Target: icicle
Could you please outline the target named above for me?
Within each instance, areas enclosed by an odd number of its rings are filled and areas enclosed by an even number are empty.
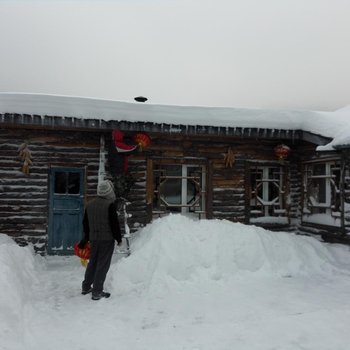
[[[124,232],[123,239],[125,239],[126,243],[126,249],[116,249],[116,253],[121,254],[128,256],[131,254],[130,245],[131,234],[129,226],[127,222],[128,218],[132,217],[132,214],[127,213],[127,206],[132,204],[125,199],[126,198],[120,197],[119,200],[121,204],[119,208],[118,214],[122,216],[124,220]]]
[[[130,242],[129,240],[131,236],[130,234],[130,230],[129,226],[127,222],[127,219],[133,215],[129,214],[128,214],[126,209],[127,207],[127,205],[132,204],[124,200],[123,206],[124,216],[124,225],[125,233],[123,237],[125,238],[126,242],[126,255],[129,256],[130,254]]]
[[[105,142],[104,137],[105,136],[101,135],[100,140],[100,149],[99,160],[98,179],[98,184],[100,184],[105,178]]]

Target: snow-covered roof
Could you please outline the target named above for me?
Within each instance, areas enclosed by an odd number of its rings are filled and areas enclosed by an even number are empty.
[[[331,150],[338,147],[350,145],[350,107],[331,112],[292,110],[274,110],[239,108],[156,105],[132,102],[124,102],[108,100],[77,97],[51,95],[14,93],[0,93],[0,113],[10,113],[74,117],[78,117],[86,119],[99,119],[107,121],[115,120],[133,122],[169,123],[173,125],[195,125],[229,127],[256,128],[299,130],[310,132],[314,134],[332,138],[332,142],[327,145],[318,147],[319,150]]]

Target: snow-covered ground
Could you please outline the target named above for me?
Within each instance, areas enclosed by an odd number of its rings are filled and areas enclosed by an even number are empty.
[[[350,252],[347,246],[324,244],[313,238],[285,233],[275,233],[252,226],[246,226],[225,221],[194,221],[178,215],[173,215],[155,221],[140,231],[132,243],[132,255],[121,259],[116,253],[104,287],[113,294],[111,298],[93,302],[89,296],[80,295],[80,288],[84,270],[77,257],[46,257],[34,256],[30,248],[17,247],[7,236],[0,235],[0,349],[27,350],[95,349],[146,350],[254,350],[277,349],[348,350],[350,342],[349,322],[350,318]]]

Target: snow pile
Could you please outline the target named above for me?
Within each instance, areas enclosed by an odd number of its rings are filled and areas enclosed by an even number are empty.
[[[134,292],[155,291],[163,293],[178,286],[181,288],[186,284],[221,282],[225,283],[234,278],[265,278],[288,277],[318,275],[334,273],[338,264],[330,250],[316,239],[283,232],[271,232],[255,226],[248,226],[223,220],[207,220],[195,221],[180,215],[172,215],[157,220],[140,231],[139,236],[132,244],[132,255],[112,267],[114,287],[118,294],[122,294]]]
[[[350,288],[350,255],[348,246],[322,244],[315,239],[281,232],[275,233],[255,227],[216,220],[194,221],[177,214],[157,220],[141,230],[132,243],[132,254],[124,259],[115,254],[105,285],[106,290],[112,292],[111,297],[97,302],[91,300],[91,295],[81,295],[81,284],[84,274],[84,269],[76,256],[62,256],[34,257],[29,248],[18,247],[6,236],[0,234],[0,350],[22,350],[101,349],[102,344],[106,349],[135,350],[179,350],[224,350],[231,349],[250,350],[273,349],[293,350],[302,348],[311,350],[348,349],[350,340],[348,325],[350,314],[349,292]]]
[[[0,283],[1,287],[0,308],[0,324],[4,326],[0,326],[0,339],[3,339],[12,332],[18,336],[18,331],[23,328],[23,313],[24,307],[30,298],[33,290],[33,286],[37,280],[36,275],[37,267],[35,263],[34,252],[28,247],[24,248],[19,246],[10,238],[6,235],[0,233]]]

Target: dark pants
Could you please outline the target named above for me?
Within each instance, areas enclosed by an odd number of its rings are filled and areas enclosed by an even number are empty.
[[[92,293],[98,293],[103,291],[103,285],[108,271],[110,267],[112,257],[114,249],[115,240],[109,240],[107,241],[91,241],[90,244],[91,245],[90,258],[85,274],[85,277],[82,286],[83,290],[88,290],[93,284]]]

